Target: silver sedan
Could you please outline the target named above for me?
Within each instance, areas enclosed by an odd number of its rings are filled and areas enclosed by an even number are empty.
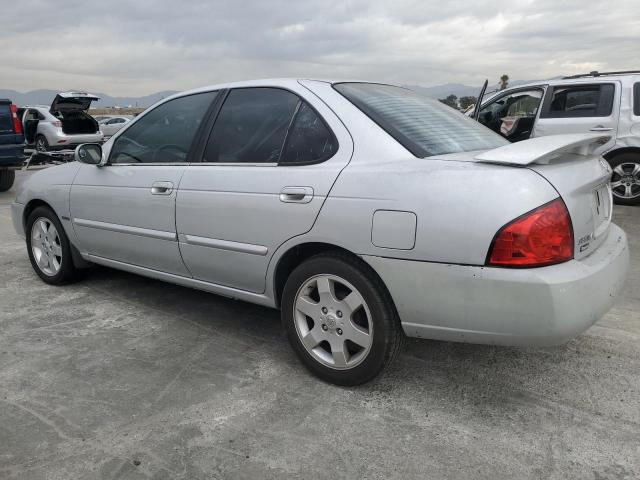
[[[336,384],[353,385],[373,379],[399,352],[404,336],[506,345],[543,345],[563,342],[587,329],[611,307],[628,273],[628,251],[625,233],[611,221],[612,207],[608,164],[592,152],[608,138],[596,135],[549,136],[513,144],[448,107],[403,88],[383,84],[282,79],[217,85],[179,94],[160,102],[127,124],[103,145],[83,145],[76,150],[77,161],[34,174],[20,189],[11,210],[16,230],[26,238],[27,251],[35,272],[48,284],[63,284],[74,279],[79,269],[99,264],[279,309],[294,352],[314,374]]]

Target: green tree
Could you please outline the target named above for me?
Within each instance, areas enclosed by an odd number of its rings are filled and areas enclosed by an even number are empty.
[[[439,101],[453,108],[457,109],[458,107],[458,99],[456,95],[450,94],[452,95],[450,95],[443,99],[439,99]]]
[[[502,90],[506,89],[508,85],[509,77],[507,74],[503,74],[500,78],[500,90]]]
[[[465,110],[476,103],[478,99],[474,96],[464,96],[459,98],[459,105],[462,110]]]

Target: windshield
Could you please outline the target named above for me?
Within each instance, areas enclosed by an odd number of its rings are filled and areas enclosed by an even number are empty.
[[[420,95],[408,89],[386,85],[363,83],[340,83],[333,87],[412,153],[421,158],[437,155],[478,150],[487,150],[510,144],[506,140],[477,122],[469,118],[452,108],[437,101]]]

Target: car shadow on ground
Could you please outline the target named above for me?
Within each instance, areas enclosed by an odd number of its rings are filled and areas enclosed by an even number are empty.
[[[351,389],[362,394],[368,394],[437,389],[441,394],[452,396],[442,401],[506,409],[511,402],[517,405],[538,401],[545,394],[556,394],[567,386],[568,379],[579,380],[581,376],[579,365],[582,357],[587,358],[600,348],[588,337],[582,336],[563,345],[541,348],[480,345],[407,338],[401,355],[382,376],[370,383]],[[83,284],[98,295],[103,293],[146,310],[170,315],[175,321],[199,325],[212,336],[221,335],[240,342],[257,342],[267,355],[287,363],[287,371],[295,371],[297,377],[309,377],[305,381],[323,382],[311,376],[300,363],[290,348],[280,323],[280,313],[276,310],[103,267],[94,267],[86,275]]]

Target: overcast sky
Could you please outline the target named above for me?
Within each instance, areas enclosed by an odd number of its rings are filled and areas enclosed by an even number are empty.
[[[485,2],[477,0],[326,0],[309,2],[292,0],[206,1],[169,0],[101,1],[76,0],[4,1],[0,9],[0,87],[18,90],[76,88],[116,95],[143,95],[166,89],[179,90],[233,80],[280,76],[357,78],[426,86],[450,82],[479,85],[487,76],[495,83],[502,72],[514,79],[536,79],[590,71],[640,68],[640,0],[510,0]]]

